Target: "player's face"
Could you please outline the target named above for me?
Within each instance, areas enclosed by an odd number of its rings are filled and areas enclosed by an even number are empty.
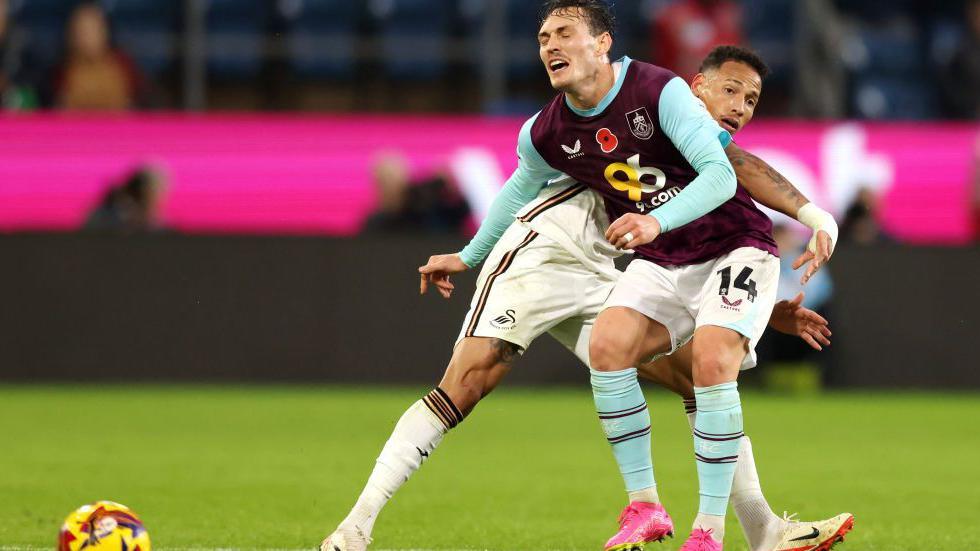
[[[761,79],[757,71],[745,63],[733,61],[727,61],[718,68],[709,70],[705,73],[699,73],[692,82],[692,89],[697,97],[703,101],[712,117],[726,130],[733,134],[750,122],[761,95]]]
[[[587,21],[579,9],[555,12],[544,21],[538,33],[540,59],[544,64],[553,88],[562,91],[570,91],[583,81],[595,77],[608,52],[612,40],[607,32],[598,37],[592,36]]]

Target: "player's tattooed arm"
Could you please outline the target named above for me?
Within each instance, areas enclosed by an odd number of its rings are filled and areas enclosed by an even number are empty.
[[[810,201],[783,176],[763,160],[739,147],[733,141],[725,150],[729,160],[735,170],[738,183],[744,187],[756,201],[770,208],[795,219],[799,210]]]
[[[837,226],[831,214],[818,207],[807,198],[784,177],[764,161],[739,147],[734,143],[730,143],[725,151],[735,171],[739,184],[743,186],[755,200],[764,205],[799,221],[815,231],[806,249],[793,263],[793,270],[806,265],[806,269],[801,278],[801,283],[805,284],[831,257],[838,234]]]

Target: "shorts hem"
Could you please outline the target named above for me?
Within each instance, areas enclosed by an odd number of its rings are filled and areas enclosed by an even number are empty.
[[[726,324],[706,322],[702,324],[696,324],[695,329],[696,330],[701,327],[709,326],[713,326],[717,327],[726,328],[734,331],[751,342],[756,338],[752,335],[746,334],[744,328],[739,327],[738,324]]]
[[[701,327],[712,326],[730,329],[736,332],[740,335],[748,340],[748,350],[746,350],[746,356],[743,360],[739,368],[739,371],[743,371],[754,368],[758,365],[758,360],[756,356],[755,349],[756,340],[753,336],[747,335],[733,324],[704,323],[696,327],[696,329]]]
[[[651,320],[660,324],[666,328],[670,340],[671,346],[669,351],[658,353],[652,356],[652,358],[658,358],[666,355],[670,355],[677,351],[681,346],[677,339],[676,331],[671,325],[658,318],[658,317],[640,309],[634,304],[622,304],[613,302],[605,304],[600,313],[610,308],[617,307],[626,308],[637,312]]]
[[[535,339],[526,340],[515,338],[511,335],[506,335],[502,332],[486,331],[482,331],[478,329],[473,332],[473,334],[468,335],[464,333],[459,335],[453,346],[454,350],[463,339],[468,337],[487,338],[493,338],[505,341],[520,348],[520,353],[523,354],[534,340]]]

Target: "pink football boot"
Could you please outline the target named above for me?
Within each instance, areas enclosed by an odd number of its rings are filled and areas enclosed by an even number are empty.
[[[673,524],[671,518],[661,504],[641,502],[632,502],[624,509],[619,518],[620,531],[605,543],[605,551],[642,551],[646,543],[662,541],[666,536],[673,536]]]
[[[707,530],[695,528],[679,551],[722,551],[722,544],[714,539],[711,535],[711,529]]]

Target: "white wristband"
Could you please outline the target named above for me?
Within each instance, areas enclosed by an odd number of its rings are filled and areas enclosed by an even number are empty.
[[[816,254],[816,240],[818,231],[824,231],[829,235],[831,243],[831,254],[836,245],[838,237],[838,226],[833,216],[813,203],[809,202],[798,210],[797,217],[798,221],[811,228],[814,232],[807,246],[808,251]]]

